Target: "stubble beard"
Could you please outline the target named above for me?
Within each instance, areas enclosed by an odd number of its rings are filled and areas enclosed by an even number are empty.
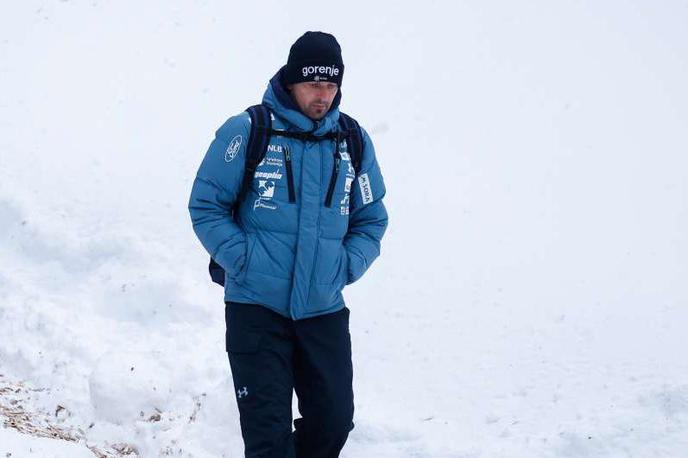
[[[324,118],[328,111],[330,107],[328,103],[324,101],[317,101],[309,105],[308,110],[308,114],[310,118],[317,120]]]

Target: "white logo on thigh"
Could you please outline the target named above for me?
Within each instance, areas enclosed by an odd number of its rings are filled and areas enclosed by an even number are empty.
[[[243,386],[241,390],[237,390],[237,397],[240,399],[247,396],[248,395],[248,391],[246,386]]]

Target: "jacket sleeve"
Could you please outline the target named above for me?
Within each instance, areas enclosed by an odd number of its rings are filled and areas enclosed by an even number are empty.
[[[381,240],[386,230],[388,222],[388,215],[382,200],[386,192],[380,168],[375,155],[375,151],[371,139],[363,129],[363,150],[361,166],[361,170],[352,186],[351,193],[351,205],[348,230],[344,240],[344,245],[349,259],[347,284],[351,284],[361,277],[379,255]]]
[[[228,120],[217,132],[199,168],[193,184],[188,206],[194,230],[202,245],[211,256],[231,276],[236,276],[240,271],[245,261],[246,249],[246,235],[232,215],[232,209],[238,196],[243,178],[250,121],[246,112]]]

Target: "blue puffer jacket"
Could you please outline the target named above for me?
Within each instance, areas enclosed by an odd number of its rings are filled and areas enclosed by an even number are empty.
[[[231,211],[241,187],[250,125],[249,115],[245,112],[231,118],[220,127],[198,171],[190,197],[189,209],[195,232],[208,253],[225,269],[225,300],[260,304],[295,320],[334,312],[344,307],[342,288],[360,278],[380,253],[380,243],[387,226],[388,218],[383,202],[385,188],[371,139],[363,132],[364,147],[360,172],[356,177],[344,142],[340,143],[339,164],[331,207],[324,206],[335,166],[335,140],[305,141],[272,135],[265,159],[258,166],[250,189],[233,218]],[[263,99],[274,115],[273,128],[294,131],[309,131],[318,136],[338,129],[340,92],[327,116],[317,123],[303,115],[281,84],[278,72],[268,86]],[[290,160],[296,201],[290,203],[287,166]]]

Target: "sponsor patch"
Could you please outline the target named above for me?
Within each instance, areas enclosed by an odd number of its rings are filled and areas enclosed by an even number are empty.
[[[343,198],[340,202],[340,215],[348,215],[349,213],[350,196],[351,186],[354,178],[347,176],[345,182],[345,189],[344,187],[345,194]]]
[[[266,165],[269,166],[275,166],[281,168],[283,165],[283,160],[279,158],[266,156],[257,166],[258,167],[262,167]]]
[[[275,185],[274,181],[266,180],[259,180],[259,187],[258,185],[259,196],[254,202],[253,210],[255,211],[258,208],[264,208],[272,210],[276,210],[277,206],[272,200],[274,196]]]
[[[347,176],[345,180],[345,186],[344,190],[346,194],[349,194],[351,190],[351,184],[353,180],[353,177],[351,177]]]
[[[256,171],[254,174],[254,178],[263,178],[268,179],[279,180],[282,178],[283,174],[281,174],[278,169],[277,171],[273,172]]]
[[[338,76],[340,72],[340,69],[334,65],[329,66],[305,66],[301,69],[303,77],[314,74],[320,77],[316,80],[327,80],[326,76]]]
[[[373,202],[373,196],[370,181],[367,173],[361,174],[358,178],[359,185],[361,193],[362,199],[363,204],[365,205],[369,203]]]
[[[241,135],[236,135],[230,142],[225,152],[224,158],[226,162],[231,162],[237,155],[242,143],[243,139]]]

